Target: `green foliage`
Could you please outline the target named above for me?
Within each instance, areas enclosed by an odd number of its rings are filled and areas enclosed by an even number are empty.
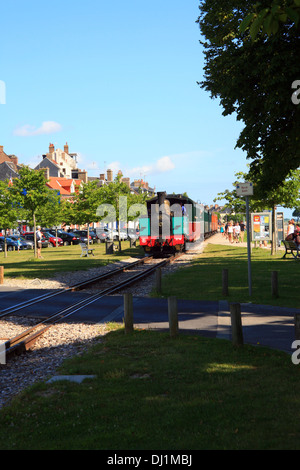
[[[237,120],[243,122],[244,126],[237,140],[236,146],[244,151],[251,162],[251,170],[261,180],[261,189],[265,191],[276,188],[288,175],[291,170],[297,169],[300,164],[300,139],[299,135],[300,121],[300,106],[296,106],[291,99],[293,82],[299,78],[299,52],[300,48],[299,31],[288,23],[281,22],[277,34],[270,37],[259,36],[253,41],[249,32],[240,32],[241,23],[246,30],[250,24],[245,19],[253,7],[253,2],[248,0],[203,0],[200,4],[200,14],[198,23],[202,34],[205,59],[204,79],[199,85],[210,93],[212,98],[218,98],[223,109],[223,116],[236,114]],[[251,24],[253,37],[260,22],[264,20],[269,3],[265,0],[261,5],[261,13],[255,25]]]
[[[8,181],[0,181],[0,228],[6,230],[10,228],[15,227],[17,219],[19,207],[14,198],[12,192],[11,187],[8,183]]]
[[[11,191],[14,198],[19,204],[23,213],[24,218],[32,224],[37,216],[38,218],[37,222],[41,222],[42,215],[44,211],[49,210],[53,204],[54,197],[54,192],[46,186],[45,176],[43,171],[36,171],[26,167],[22,167],[19,171],[20,178],[14,179]]]
[[[254,190],[254,195],[249,198],[249,204],[251,212],[260,211],[271,209],[275,206],[279,205],[286,208],[297,207],[300,203],[300,198],[299,194],[300,188],[300,170],[295,170],[290,172],[289,177],[279,186],[274,190],[269,190],[267,194],[262,188],[261,182],[257,174],[254,177],[251,173],[238,172],[235,174],[236,180],[233,184],[233,188],[231,191],[227,189],[225,191],[218,193],[217,197],[213,201],[219,201],[226,200],[225,207],[230,208],[232,212],[241,213],[245,213],[246,209],[245,199],[237,196],[236,187],[239,182],[248,181],[253,182]]]
[[[287,23],[297,28],[299,27],[300,13],[300,0],[292,0],[288,1],[284,0],[274,0],[269,7],[263,8],[261,3],[258,3],[253,6],[253,11],[247,14],[241,23],[239,28],[240,32],[244,33],[248,30],[253,41],[260,35],[264,35],[271,36],[278,33],[281,23]]]

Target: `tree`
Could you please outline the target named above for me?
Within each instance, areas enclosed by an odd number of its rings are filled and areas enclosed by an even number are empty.
[[[300,198],[299,194],[300,188],[300,170],[293,170],[289,175],[287,179],[278,187],[274,190],[269,191],[268,194],[261,190],[261,182],[253,180],[253,176],[250,171],[248,174],[241,172],[235,174],[237,180],[233,183],[234,189],[231,191],[227,190],[222,193],[219,193],[215,201],[220,200],[227,200],[225,207],[230,207],[233,211],[244,213],[246,212],[246,204],[244,199],[237,196],[236,187],[239,181],[254,181],[254,196],[249,199],[249,205],[250,211],[256,212],[254,211],[272,210],[272,248],[271,255],[276,252],[276,206],[280,205],[287,208],[299,206],[300,204]]]
[[[19,178],[14,179],[11,189],[11,194],[15,201],[20,206],[26,220],[34,226],[34,256],[37,257],[36,242],[36,225],[37,219],[41,224],[41,216],[42,212],[41,209],[48,205],[49,208],[49,203],[53,197],[53,190],[52,190],[46,186],[46,181],[43,170],[38,171],[32,170],[28,167],[22,167],[19,171]]]
[[[99,220],[99,216],[97,214],[97,209],[103,200],[103,196],[101,192],[101,188],[97,187],[97,181],[91,181],[93,182],[83,183],[83,184],[79,192],[73,195],[73,199],[65,203],[65,214],[68,213],[68,221],[77,224],[87,225],[88,245],[89,247],[89,226],[92,222],[96,222]]]
[[[300,23],[300,0],[273,0],[269,6],[263,8],[261,3],[254,4],[251,12],[249,12],[240,25],[240,31],[245,32],[249,27],[249,34],[254,41],[258,35],[266,35],[270,36],[278,33],[280,24],[283,23],[287,23],[296,28],[298,28]]]
[[[102,206],[99,206],[97,212],[99,219],[106,223],[111,224],[118,222],[119,239],[120,241],[120,232],[122,223],[126,224],[129,220],[136,220],[143,212],[143,214],[147,213],[145,202],[147,198],[147,193],[138,192],[133,194],[128,186],[121,181],[121,176],[119,174],[112,183],[100,187],[101,201]]]
[[[244,126],[237,140],[236,146],[246,152],[247,158],[251,160],[250,169],[260,182],[263,191],[267,194],[269,190],[276,188],[289,174],[290,170],[296,170],[300,163],[300,139],[299,135],[300,121],[300,107],[292,103],[292,85],[299,77],[299,57],[300,43],[298,30],[288,22],[279,24],[277,34],[270,36],[259,36],[253,41],[248,30],[241,31],[240,26],[253,7],[253,2],[248,0],[202,0],[200,6],[200,14],[198,22],[204,41],[202,41],[205,57],[204,80],[198,84],[210,93],[212,98],[219,98],[224,116],[236,114],[238,120],[243,122]],[[261,9],[270,6],[270,1],[262,0]]]
[[[4,254],[7,258],[7,245],[6,241],[7,235],[7,230],[17,226],[18,214],[18,209],[19,209],[17,204],[14,200],[10,185],[8,181],[0,181],[0,228],[4,230]]]

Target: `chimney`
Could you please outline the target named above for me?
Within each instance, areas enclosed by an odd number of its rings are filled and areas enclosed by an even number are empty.
[[[3,153],[3,148],[5,147],[1,146],[0,147],[0,153]]]
[[[105,181],[105,174],[100,174],[100,181]]]
[[[112,182],[113,180],[113,171],[110,169],[108,169],[107,172],[107,180],[108,182]]]
[[[88,182],[88,178],[87,173],[85,170],[81,171],[79,169],[78,174],[78,179],[82,180],[85,184],[86,183]]]
[[[124,178],[122,178],[122,182],[128,186],[130,189],[130,178],[126,177]]]
[[[50,154],[54,153],[55,148],[54,150],[54,144],[51,144],[50,142],[49,147],[49,152]]]
[[[17,166],[18,164],[18,157],[14,155],[11,155],[10,158],[13,163]]]
[[[67,154],[69,154],[69,147],[67,141],[66,144],[64,146],[64,152]]]

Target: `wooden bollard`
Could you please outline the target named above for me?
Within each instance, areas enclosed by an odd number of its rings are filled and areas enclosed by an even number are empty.
[[[277,271],[273,271],[272,273],[271,282],[271,287],[272,297],[277,298],[278,296],[278,273]]]
[[[162,275],[161,268],[157,268],[155,272],[155,285],[156,291],[157,293],[161,293],[161,289]]]
[[[4,283],[4,266],[0,266],[0,285],[3,285]]]
[[[241,307],[239,303],[234,303],[230,305],[231,318],[232,340],[233,344],[237,346],[241,346],[244,344],[243,337],[242,325],[241,312]]]
[[[295,314],[294,316],[295,332],[295,340],[300,340],[300,314]]]
[[[127,293],[125,294],[124,295],[124,318],[125,330],[125,334],[132,333],[134,329],[133,324],[133,300],[132,295],[131,293]]]
[[[170,336],[175,338],[178,334],[178,313],[177,298],[173,296],[168,298],[168,312],[169,324]]]
[[[228,269],[223,269],[222,276],[222,295],[224,296],[228,296]]]

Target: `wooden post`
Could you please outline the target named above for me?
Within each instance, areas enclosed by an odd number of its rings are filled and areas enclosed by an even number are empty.
[[[271,284],[272,297],[277,298],[278,296],[278,273],[277,271],[273,271],[272,273]]]
[[[175,338],[178,334],[178,313],[177,298],[173,296],[168,298],[168,310],[169,324],[170,336]]]
[[[300,316],[299,314],[295,314],[294,316],[295,330],[295,340],[300,340]]]
[[[131,293],[128,293],[124,294],[124,314],[125,332],[126,334],[134,332],[133,331],[133,300],[132,295]]]
[[[161,289],[162,275],[161,268],[157,268],[155,272],[155,276],[156,290],[157,293],[161,293]]]
[[[234,303],[230,305],[231,318],[232,340],[233,344],[237,346],[242,346],[243,344],[243,333],[242,328],[241,311],[241,307],[239,303]]]
[[[228,269],[223,269],[222,276],[222,295],[224,296],[228,296]]]
[[[4,283],[4,266],[0,266],[0,285],[3,285]]]

